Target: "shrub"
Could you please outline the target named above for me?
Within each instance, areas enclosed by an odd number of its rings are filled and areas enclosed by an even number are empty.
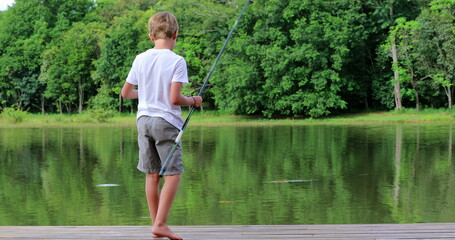
[[[2,118],[3,118],[14,123],[19,123],[23,121],[24,119],[28,114],[28,112],[23,111],[19,109],[13,108],[4,108],[2,114],[1,113]]]
[[[106,122],[115,115],[116,112],[113,110],[115,105],[115,99],[114,99],[109,95],[113,92],[112,91],[107,85],[103,85],[98,89],[98,93],[96,96],[89,100],[89,102],[90,110],[89,108],[90,117],[95,119],[99,122]]]
[[[115,111],[114,111],[110,109],[94,108],[95,109],[90,109],[90,112],[91,116],[99,122],[106,122],[115,115]]]

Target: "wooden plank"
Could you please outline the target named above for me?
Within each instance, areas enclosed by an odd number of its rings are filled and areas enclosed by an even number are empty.
[[[197,239],[201,240],[210,239],[230,240],[235,239],[310,239],[314,240],[321,239],[329,240],[334,239],[349,239],[353,240],[362,239],[362,240],[373,239],[455,239],[455,223],[420,223],[418,224],[378,224],[338,225],[231,225],[221,226],[217,225],[211,226],[175,226],[171,227],[176,234],[180,235],[186,239]],[[151,239],[151,226],[0,226],[0,239],[122,239],[126,240],[131,239]]]

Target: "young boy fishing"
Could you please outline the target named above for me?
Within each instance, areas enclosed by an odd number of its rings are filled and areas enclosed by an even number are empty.
[[[174,235],[167,225],[167,217],[177,192],[183,170],[181,146],[178,146],[173,156],[172,166],[168,166],[164,179],[164,184],[160,192],[160,182],[159,171],[171,149],[178,134],[184,123],[181,115],[181,107],[190,105],[200,107],[203,99],[199,96],[186,97],[181,94],[182,85],[188,84],[187,64],[182,57],[173,52],[178,34],[178,23],[174,15],[168,12],[157,12],[148,21],[150,41],[154,42],[154,47],[136,56],[131,69],[122,90],[122,97],[133,99],[138,98],[137,126],[138,132],[139,158],[138,169],[146,174],[145,191],[152,222],[152,233],[154,237],[166,237],[170,239],[182,239],[181,237]]]

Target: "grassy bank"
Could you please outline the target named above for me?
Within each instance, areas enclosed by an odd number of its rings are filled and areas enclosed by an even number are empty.
[[[244,116],[224,114],[216,111],[197,111],[192,115],[190,126],[220,126],[227,125],[250,126],[285,125],[318,125],[316,124],[330,125],[345,124],[343,125],[384,124],[390,124],[403,123],[412,124],[451,123],[455,123],[455,111],[451,110],[424,110],[418,112],[414,110],[406,110],[402,111],[378,112],[353,114],[327,117],[315,119],[307,118],[298,118],[268,119],[261,117]],[[104,126],[135,126],[135,114],[118,114],[104,123],[100,123],[88,113],[82,114],[65,115],[55,114],[29,114],[25,116],[22,122],[16,123],[4,118],[0,118],[0,127],[53,127]],[[186,118],[188,112],[183,112],[182,116]]]

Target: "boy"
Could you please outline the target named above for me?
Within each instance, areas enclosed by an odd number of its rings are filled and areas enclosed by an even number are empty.
[[[178,34],[178,23],[175,17],[169,12],[158,12],[151,17],[148,24],[150,40],[155,43],[155,47],[136,56],[131,69],[122,90],[122,97],[131,99],[138,98],[137,126],[138,132],[139,158],[138,169],[146,174],[145,189],[148,206],[153,224],[152,233],[154,237],[166,237],[170,239],[183,239],[173,234],[166,224],[168,214],[178,189],[181,174],[183,170],[181,155],[181,148],[179,145],[173,156],[173,165],[168,167],[164,177],[165,181],[160,194],[159,187],[160,178],[159,173],[160,169],[170,151],[179,132],[184,122],[180,115],[181,111],[180,106],[191,105],[198,107],[202,105],[202,98],[198,96],[186,97],[181,94],[182,85],[188,84],[187,69],[185,59],[173,52]],[[133,89],[136,84],[139,90]]]

